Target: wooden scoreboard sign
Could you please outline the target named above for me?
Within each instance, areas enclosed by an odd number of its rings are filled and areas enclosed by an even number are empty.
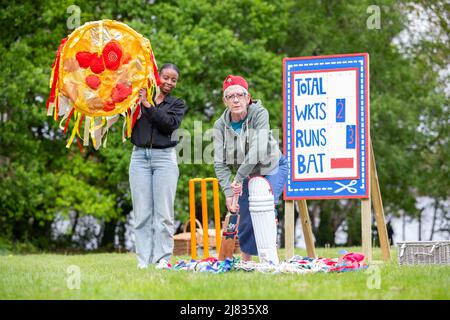
[[[284,152],[291,165],[284,199],[367,198],[369,189],[368,159],[369,133],[368,68],[368,54],[359,55],[342,55],[319,57],[289,58],[284,60],[284,128]]]
[[[285,229],[286,259],[294,255],[294,201],[297,199],[308,256],[312,257],[316,256],[306,199],[339,199],[360,198],[362,209],[362,249],[368,263],[372,260],[371,239],[371,202],[373,201],[383,260],[388,261],[390,257],[389,245],[370,135],[369,98],[369,57],[367,53],[289,58],[283,59],[283,150],[290,166],[287,183],[284,190],[285,208]]]

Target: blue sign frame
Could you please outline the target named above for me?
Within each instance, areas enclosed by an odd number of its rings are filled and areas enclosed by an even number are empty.
[[[369,163],[370,151],[369,99],[369,57],[367,53],[287,58],[283,59],[283,151],[288,160],[290,167],[288,178],[284,191],[284,200],[313,199],[362,198],[369,198],[370,182],[370,172]],[[356,96],[354,115],[354,122],[349,122],[350,114],[348,107],[349,101],[332,97],[326,101],[333,101],[329,107],[334,110],[336,125],[343,126],[346,137],[342,143],[351,153],[352,149],[356,156],[352,158],[340,158],[328,159],[332,168],[345,168],[351,166],[356,175],[339,177],[333,176],[325,176],[312,179],[306,178],[299,178],[298,164],[300,160],[293,161],[296,156],[303,160],[306,156],[301,155],[302,149],[297,150],[294,141],[298,141],[296,134],[299,128],[299,124],[293,122],[298,108],[294,103],[295,86],[300,85],[300,79],[294,79],[296,75],[313,74],[324,74],[348,71],[355,77],[354,87]],[[333,148],[332,144],[328,149]]]

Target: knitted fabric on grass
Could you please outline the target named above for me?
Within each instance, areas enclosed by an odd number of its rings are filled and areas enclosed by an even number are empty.
[[[276,274],[281,273],[296,273],[301,274],[323,272],[323,273],[336,272],[342,272],[366,269],[367,265],[363,263],[364,255],[359,253],[348,253],[340,258],[316,258],[304,257],[297,255],[277,265],[268,263],[260,263],[252,261],[243,261],[239,258],[227,259],[224,261],[218,261],[218,259],[213,257],[197,260],[181,260],[174,264],[171,270],[180,270],[197,272],[220,273],[237,271],[252,272],[259,272]]]

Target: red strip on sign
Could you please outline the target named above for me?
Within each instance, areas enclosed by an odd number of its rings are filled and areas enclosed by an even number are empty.
[[[331,158],[331,169],[346,168],[353,168],[353,163],[354,158]]]

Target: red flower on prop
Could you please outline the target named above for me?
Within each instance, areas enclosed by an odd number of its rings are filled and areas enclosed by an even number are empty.
[[[94,53],[94,56],[91,61],[90,65],[91,71],[97,74],[98,74],[102,73],[105,69],[105,68],[102,57],[97,57]]]
[[[126,86],[125,84],[120,83],[116,85],[116,86],[112,91],[111,98],[112,96],[112,101],[116,103],[120,102],[126,99],[132,92],[132,88],[130,84],[130,86]]]
[[[121,102],[124,100],[131,94],[132,90],[131,86],[129,86],[129,87],[122,83],[120,83],[112,90],[111,97],[114,102]]]
[[[114,102],[110,100],[110,101],[105,102],[103,109],[103,110],[107,112],[111,111],[115,109],[115,104]]]
[[[77,52],[76,56],[76,60],[77,60],[81,68],[85,68],[84,69],[88,68],[91,64],[91,62],[95,55],[89,52],[88,52],[82,51],[84,52]]]
[[[103,49],[103,50],[102,54],[105,65],[108,70],[116,70],[119,68],[123,52],[121,47],[119,43],[115,40],[111,40],[111,41],[107,43]]]
[[[92,89],[95,90],[100,86],[101,82],[100,78],[97,76],[93,75],[89,75],[85,80],[87,85]]]

